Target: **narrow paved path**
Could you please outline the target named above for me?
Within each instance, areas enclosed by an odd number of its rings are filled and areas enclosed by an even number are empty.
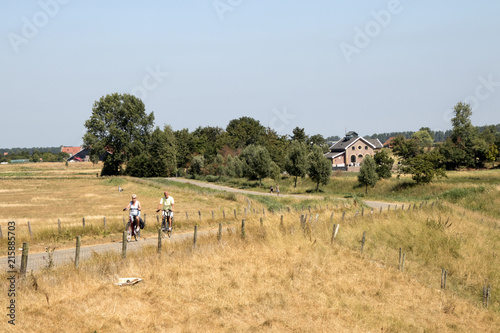
[[[172,177],[167,178],[167,180],[171,181],[184,183],[206,188],[234,193],[255,195],[268,196],[277,196],[277,194],[273,194],[266,192],[260,192],[248,190],[238,189],[226,186],[218,185],[212,183],[208,183],[199,181],[182,178]],[[280,193],[279,197],[293,197],[301,199],[311,199],[315,197],[310,195],[290,194],[284,194]]]
[[[167,178],[167,180],[177,182],[185,183],[201,187],[208,188],[216,190],[230,192],[235,193],[256,195],[267,196],[276,196],[278,195],[265,192],[260,192],[248,190],[238,189],[226,186],[218,185],[210,183],[193,180],[182,178],[172,177]],[[362,201],[368,206],[375,209],[386,208],[389,206],[395,206],[397,203],[392,203],[376,201]],[[292,197],[300,199],[313,199],[317,197],[311,195],[291,194],[284,194],[280,193],[279,197]],[[343,198],[337,198],[343,200]]]

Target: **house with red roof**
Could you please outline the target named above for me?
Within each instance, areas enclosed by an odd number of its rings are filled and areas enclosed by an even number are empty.
[[[65,152],[69,154],[70,156],[70,157],[76,154],[82,150],[82,148],[78,146],[79,147],[65,146],[61,146],[61,152]]]

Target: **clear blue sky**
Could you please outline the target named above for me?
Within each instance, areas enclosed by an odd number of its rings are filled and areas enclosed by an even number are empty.
[[[148,112],[154,111],[156,126],[171,125],[174,130],[204,126],[225,127],[231,119],[249,115],[282,134],[290,134],[295,126],[304,127],[307,134],[343,135],[346,129],[355,131],[362,135],[395,131],[414,131],[424,126],[437,130],[450,129],[450,111],[458,101],[470,102],[473,107],[473,125],[500,124],[500,1],[423,1],[231,0],[161,1],[5,0],[0,3],[0,54],[1,60],[0,103],[2,124],[0,134],[0,148],[71,145],[80,145],[85,130],[84,123],[91,115],[93,102],[110,93],[133,93],[142,98]]]

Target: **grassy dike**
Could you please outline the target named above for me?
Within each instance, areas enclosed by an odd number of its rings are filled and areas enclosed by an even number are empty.
[[[55,268],[30,275],[18,285],[18,328],[25,332],[60,331],[106,332],[115,331],[133,332],[200,331],[310,331],[361,332],[381,330],[385,332],[494,332],[500,325],[498,257],[493,255],[499,251],[498,233],[494,235],[490,220],[480,222],[474,212],[467,211],[465,216],[453,212],[453,205],[437,204],[431,208],[357,215],[352,211],[340,222],[338,214],[331,222],[329,211],[322,212],[302,229],[298,213],[284,213],[282,224],[280,214],[268,214],[260,227],[260,217],[254,216],[247,219],[244,239],[239,229],[234,233],[224,235],[220,243],[213,237],[199,239],[195,250],[190,239],[179,243],[165,243],[161,255],[152,247],[123,259],[113,254],[96,255],[77,270],[70,266]],[[488,310],[481,306],[481,290],[486,277],[494,288]],[[133,287],[119,287],[114,284],[118,277],[140,277],[144,280]],[[446,290],[441,290],[439,283],[441,267],[445,267],[449,272]],[[404,272],[398,271],[398,252],[400,246],[406,255]],[[338,237],[331,243],[332,223],[340,223]],[[448,228],[439,225],[439,218],[449,217],[454,223]],[[367,231],[364,252],[360,253],[360,242],[363,231]]]

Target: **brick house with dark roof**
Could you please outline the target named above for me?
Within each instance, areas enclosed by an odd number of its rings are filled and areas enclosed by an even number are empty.
[[[330,151],[324,155],[326,157],[332,161],[332,168],[347,171],[358,171],[361,164],[365,156],[369,155],[373,157],[383,147],[381,143],[378,139],[366,139],[359,136],[355,131],[349,131],[344,138],[334,143],[329,149]]]

